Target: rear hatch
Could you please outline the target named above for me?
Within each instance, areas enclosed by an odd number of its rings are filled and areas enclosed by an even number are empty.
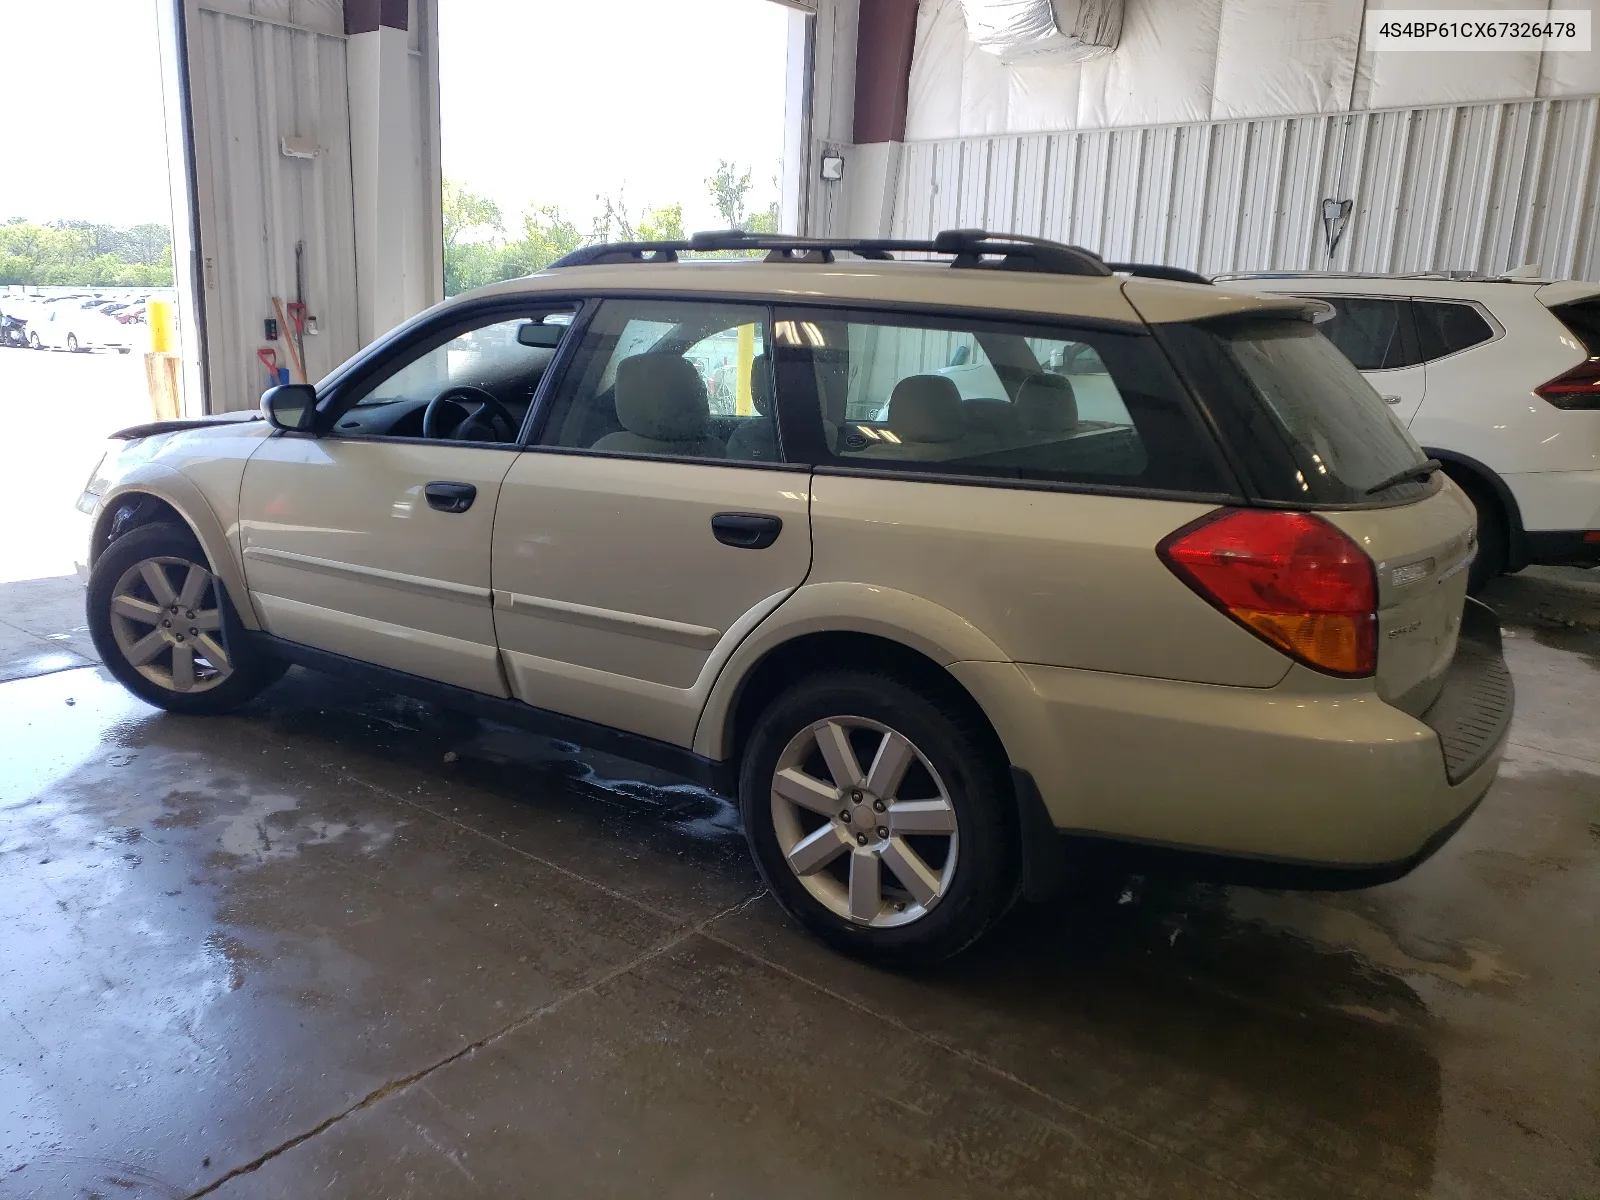
[[[1375,562],[1378,591],[1377,638],[1378,659],[1377,684],[1381,698],[1413,715],[1421,715],[1435,699],[1454,656],[1466,594],[1468,571],[1475,548],[1475,512],[1466,497],[1440,475],[1432,495],[1411,503],[1369,510],[1326,511],[1320,514],[1360,544]]]
[[[1359,371],[1315,329],[1302,308],[1275,308],[1263,297],[1257,309],[1195,320],[1163,322],[1152,327],[1215,423],[1247,493],[1258,505],[1313,512],[1345,534],[1372,560],[1376,587],[1376,685],[1381,698],[1415,715],[1435,700],[1455,651],[1475,541],[1475,514],[1470,502],[1438,472],[1428,470],[1426,456]],[[1171,303],[1141,304],[1141,290],[1162,285],[1132,281],[1124,288],[1137,308],[1175,314]]]

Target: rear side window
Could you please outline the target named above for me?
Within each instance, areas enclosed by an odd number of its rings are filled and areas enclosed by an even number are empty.
[[[1495,331],[1474,306],[1468,304],[1436,301],[1416,300],[1411,303],[1415,319],[1419,352],[1422,360],[1428,362],[1456,353],[1492,339]]]
[[[1402,331],[1403,300],[1333,296],[1322,296],[1335,310],[1335,316],[1319,325],[1322,333],[1361,371],[1393,369],[1415,365],[1415,357],[1408,353]]]
[[[773,328],[780,390],[816,436],[815,461],[853,467],[1029,481],[1121,486],[1212,495],[1234,491],[1176,376],[1153,337],[1143,334],[1044,327],[1019,323],[903,313],[778,309]]]
[[[1549,310],[1584,346],[1591,358],[1600,358],[1600,298],[1593,298],[1553,307]]]
[[[1202,323],[1158,326],[1161,336],[1200,397],[1210,407],[1259,494],[1269,500],[1314,503],[1380,503],[1423,494],[1429,485],[1409,481],[1372,494],[1371,489],[1426,457],[1353,364],[1309,322],[1279,317],[1243,317]]]

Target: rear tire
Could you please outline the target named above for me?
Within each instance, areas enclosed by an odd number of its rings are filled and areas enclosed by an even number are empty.
[[[69,333],[66,340],[66,349],[71,353],[75,353],[79,351],[79,343],[74,334]]]
[[[91,637],[107,669],[129,690],[152,705],[189,716],[228,713],[251,699],[283,673],[285,665],[261,651],[247,635],[220,578],[213,575],[203,551],[189,531],[170,524],[158,523],[136,528],[108,546],[91,571],[86,604]]]
[[[1011,784],[982,730],[958,708],[917,692],[887,673],[840,670],[804,679],[772,701],[756,722],[742,758],[739,797],[746,834],[758,867],[775,898],[797,920],[838,951],[879,964],[900,967],[926,966],[955,955],[976,941],[1009,907],[1018,893],[1018,852]]]
[[[1493,580],[1506,572],[1509,564],[1509,524],[1502,505],[1486,485],[1477,480],[1451,475],[1452,479],[1467,493],[1477,513],[1478,544],[1477,553],[1469,572],[1467,593],[1476,596]]]

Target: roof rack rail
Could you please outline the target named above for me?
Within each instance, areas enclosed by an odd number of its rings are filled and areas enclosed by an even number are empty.
[[[1220,273],[1213,278],[1220,281],[1260,279],[1385,279],[1408,280],[1438,280],[1460,282],[1490,282],[1503,281],[1507,276],[1485,274],[1477,271],[1447,270],[1409,272],[1350,272],[1299,270],[1232,272]]]
[[[1158,264],[1130,263],[1113,262],[1105,264],[1112,272],[1179,282],[1212,285],[1212,279],[1200,273],[1181,268]]]
[[[815,238],[726,230],[697,232],[687,240],[610,243],[581,248],[550,264],[553,268],[577,266],[677,261],[684,252],[767,251],[766,262],[834,262],[836,253],[847,253],[871,260],[892,260],[895,253],[952,254],[952,268],[1000,269],[1082,276],[1106,276],[1112,273],[1098,255],[1077,246],[1019,235],[990,233],[982,230],[946,230],[929,240]]]

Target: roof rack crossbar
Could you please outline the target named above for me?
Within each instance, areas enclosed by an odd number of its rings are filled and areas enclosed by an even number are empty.
[[[945,230],[930,240],[892,239],[834,239],[751,233],[738,230],[698,232],[686,240],[676,241],[612,243],[580,248],[549,265],[556,267],[652,262],[675,262],[683,252],[767,251],[766,262],[832,262],[837,253],[847,253],[871,260],[889,260],[897,253],[944,254],[953,255],[952,267],[981,267],[1084,276],[1104,276],[1112,273],[1098,256],[1082,248],[1035,238],[975,230]]]

